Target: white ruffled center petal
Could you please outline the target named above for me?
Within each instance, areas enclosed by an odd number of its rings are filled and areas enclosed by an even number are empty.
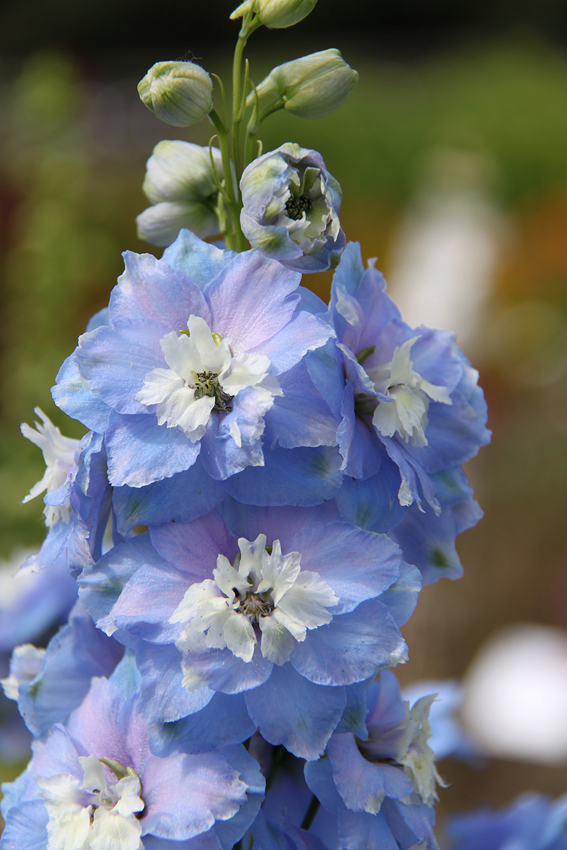
[[[387,398],[380,400],[373,414],[373,423],[378,432],[384,436],[391,437],[397,434],[406,442],[416,446],[426,446],[428,442],[425,433],[427,425],[427,414],[430,400],[449,405],[453,404],[447,387],[429,383],[412,369],[413,363],[410,358],[411,348],[419,337],[413,337],[395,349],[391,362],[380,367],[367,370],[369,376],[374,383],[375,390]]]
[[[247,662],[251,661],[258,640],[263,657],[281,666],[288,661],[296,641],[304,641],[309,630],[331,622],[332,614],[328,611],[340,601],[331,587],[314,572],[300,569],[300,553],[294,552],[283,555],[279,539],[275,540],[270,551],[266,547],[266,535],[260,534],[254,542],[239,538],[239,553],[233,566],[224,555],[219,555],[216,568],[213,572],[214,580],[208,579],[189,587],[179,605],[170,618],[170,622],[184,625],[176,644],[179,650],[187,653],[200,648],[228,648],[236,656]]]
[[[65,437],[40,408],[36,407],[34,411],[43,423],[35,423],[36,431],[26,423],[22,423],[21,428],[22,434],[41,449],[46,463],[46,470],[41,480],[34,485],[22,502],[25,503],[39,495],[44,491],[51,492],[58,489],[65,483],[74,463],[74,459],[80,440]],[[51,527],[60,521],[69,522],[71,507],[67,498],[63,504],[55,506],[45,505],[44,512],[46,526]]]
[[[94,756],[78,757],[84,774],[82,783],[77,777],[67,774],[61,774],[49,777],[38,776],[34,779],[39,789],[39,795],[44,801],[49,817],[47,826],[48,842],[46,850],[144,850],[141,838],[142,826],[136,815],[144,809],[140,779],[131,768],[125,768],[110,760],[104,760],[118,778],[116,784],[108,782],[102,761]]]
[[[251,386],[262,387],[272,398],[282,393],[275,378],[269,376],[270,360],[266,355],[242,353],[232,357],[228,341],[212,331],[205,320],[192,314],[187,323],[188,331],[172,332],[162,337],[161,346],[168,368],[156,368],[145,376],[143,388],[136,395],[137,400],[147,406],[155,406],[158,423],[169,428],[179,427],[193,443],[203,438],[210,415],[214,411],[230,412],[230,402],[241,391]],[[235,422],[230,432],[239,446],[241,438],[240,432]]]

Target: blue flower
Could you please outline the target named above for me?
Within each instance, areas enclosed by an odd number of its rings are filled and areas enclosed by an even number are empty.
[[[401,700],[397,681],[392,673],[388,670],[381,672],[379,680],[371,685],[368,694],[367,736],[356,736],[348,732],[335,733],[328,743],[326,755],[318,761],[306,763],[305,770],[307,784],[326,809],[338,818],[338,832],[341,845],[352,850],[365,850],[369,847],[379,847],[385,850],[407,850],[418,844],[432,850],[437,847],[433,832],[435,817],[432,803],[436,800],[435,783],[440,780],[435,768],[432,752],[427,743],[430,732],[428,714],[433,697],[423,697],[411,708]]]
[[[261,156],[248,165],[243,173],[240,184],[243,204],[241,215],[242,230],[252,246],[268,257],[278,260],[290,268],[305,272],[324,271],[336,263],[346,244],[346,239],[338,218],[342,195],[339,183],[330,175],[320,154],[291,143],[287,143]]]
[[[335,508],[251,508],[228,501],[222,507],[225,521],[216,511],[191,523],[170,522],[117,546],[79,578],[81,600],[100,628],[135,649],[146,687],[145,712],[167,724],[204,708],[216,695],[230,695],[243,712],[241,741],[251,734],[248,716],[271,744],[282,743],[295,754],[313,759],[320,753],[346,707],[347,687],[364,682],[379,669],[405,659],[405,645],[398,628],[415,605],[420,575],[401,561],[398,547],[387,538],[338,521]],[[228,704],[219,698],[216,707]]]
[[[49,845],[81,848],[90,841],[92,846],[120,847],[124,850],[137,850],[141,847],[173,848],[198,836],[206,847],[228,850],[241,837],[255,817],[262,799],[264,783],[256,762],[239,746],[212,753],[157,758],[148,750],[146,722],[136,713],[136,694],[127,697],[118,685],[105,679],[94,679],[89,693],[65,726],[56,725],[45,742],[35,742],[33,757],[26,771],[16,782],[3,786],[2,814],[7,822],[1,843],[8,849],[29,850]]]
[[[308,419],[313,410],[313,424],[295,433],[285,405],[280,409],[276,404],[291,373],[307,352],[322,346],[333,333],[327,322],[302,309],[298,275],[252,251],[237,255],[206,244],[185,230],[159,261],[150,255],[125,254],[126,270],[111,295],[108,314],[79,340],[79,347],[62,368],[53,395],[59,406],[104,436],[110,484],[138,489],[194,468],[195,475],[212,479],[201,501],[209,511],[222,497],[216,484],[248,468],[266,465],[263,436],[269,423],[272,442],[288,447],[321,446],[321,438],[336,444],[336,431],[327,428],[323,438],[314,436],[324,403],[308,383],[295,399]],[[190,491],[191,479],[184,483]]]
[[[476,384],[478,376],[456,346],[452,334],[423,327],[413,329],[404,323],[396,306],[386,294],[384,278],[371,266],[364,271],[358,245],[350,243],[334,276],[330,307],[330,318],[337,334],[337,346],[330,343],[320,355],[311,356],[311,374],[320,389],[327,383],[335,396],[324,396],[341,421],[338,432],[339,447],[346,475],[363,480],[375,476],[385,465],[388,478],[392,480],[391,461],[397,468],[397,498],[401,506],[421,505],[424,499],[438,514],[441,510],[431,475],[456,467],[476,454],[480,446],[488,442],[490,435],[485,427],[486,409],[481,391]],[[343,390],[337,395],[333,374],[338,371],[343,373]],[[325,379],[324,371],[334,373]]]

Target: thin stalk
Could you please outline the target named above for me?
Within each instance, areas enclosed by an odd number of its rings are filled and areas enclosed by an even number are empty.
[[[232,142],[233,158],[236,170],[237,184],[240,178],[241,172],[240,127],[244,112],[246,99],[246,92],[241,89],[241,73],[243,54],[249,36],[261,25],[258,17],[253,17],[253,13],[249,13],[244,19],[239,35],[234,54],[233,63],[233,93],[232,116],[233,123],[232,132]]]
[[[214,108],[208,115],[217,132],[221,154],[223,166],[224,181],[228,205],[231,215],[235,241],[236,250],[240,252],[247,249],[247,241],[242,232],[240,225],[240,206],[235,193],[233,179],[232,180],[233,172],[230,154],[228,129]]]
[[[314,794],[313,796],[301,825],[301,829],[307,831],[311,826],[320,806],[320,802]]]

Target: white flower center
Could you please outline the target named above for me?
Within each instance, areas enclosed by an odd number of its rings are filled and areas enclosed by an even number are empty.
[[[260,387],[272,397],[281,393],[276,380],[268,375],[271,360],[265,355],[243,353],[233,356],[227,340],[212,332],[204,319],[191,314],[187,324],[188,331],[172,332],[161,338],[161,346],[168,369],[156,368],[146,375],[143,387],[136,395],[137,400],[148,406],[154,405],[159,424],[181,428],[193,443],[203,438],[209,417],[213,411],[230,412],[232,399],[242,390],[250,386]],[[238,445],[240,436],[237,428],[233,435]]]
[[[373,424],[380,434],[390,437],[397,433],[404,441],[416,446],[426,446],[428,442],[424,432],[427,426],[427,413],[430,400],[450,405],[452,404],[448,389],[428,382],[412,369],[413,363],[410,357],[411,348],[419,337],[413,337],[395,349],[392,361],[380,367],[368,369],[367,373],[373,382],[376,390],[386,396],[390,401],[380,400],[373,414]]]
[[[240,554],[232,566],[225,556],[219,554],[216,568],[213,572],[214,580],[207,579],[190,587],[170,619],[170,623],[181,623],[185,626],[175,645],[184,653],[205,646],[211,648],[229,648],[233,654],[247,662],[251,661],[258,639],[261,634],[261,651],[264,657],[280,666],[288,661],[296,641],[304,641],[308,629],[313,629],[330,622],[333,616],[327,609],[336,605],[339,599],[329,585],[321,579],[317,573],[300,569],[300,554],[295,551],[282,556],[280,540],[275,540],[269,552],[266,546],[266,536],[261,533],[254,542],[239,538]]]
[[[25,503],[39,495],[44,491],[51,492],[62,486],[65,482],[70,471],[74,464],[74,459],[80,440],[64,437],[59,430],[43,412],[40,408],[36,407],[34,411],[41,419],[43,424],[36,422],[36,431],[24,422],[21,426],[22,434],[42,450],[47,468],[42,479],[34,485],[23,501]],[[68,499],[63,504],[56,506],[46,505],[43,511],[47,527],[51,527],[60,521],[69,522],[71,508]]]
[[[136,815],[144,809],[140,779],[131,768],[124,768],[112,760],[89,757],[78,757],[84,774],[83,782],[71,774],[61,774],[49,777],[37,776],[35,781],[40,790],[38,796],[43,798],[49,817],[47,828],[48,836],[47,850],[139,850],[144,847],[141,838],[142,826]],[[117,783],[108,783],[104,768],[105,763],[118,777]]]

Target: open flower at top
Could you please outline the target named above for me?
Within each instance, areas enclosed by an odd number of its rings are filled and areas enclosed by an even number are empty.
[[[337,262],[347,242],[338,217],[342,196],[340,185],[328,171],[320,154],[292,143],[287,143],[263,155],[249,164],[243,173],[240,184],[243,204],[241,219],[242,230],[252,246],[268,257],[278,260],[290,268],[305,272],[324,271]]]
[[[282,393],[279,382],[299,364],[306,352],[324,344],[334,331],[324,320],[300,308],[299,275],[253,251],[237,254],[208,245],[185,230],[159,261],[150,255],[125,254],[126,270],[111,295],[108,312],[102,324],[80,337],[78,348],[62,368],[53,395],[61,407],[104,436],[111,485],[139,488],[191,469],[198,459],[211,479],[222,481],[250,466],[264,466],[263,436],[266,416]],[[314,445],[295,436],[289,418],[279,419],[275,411],[271,419],[274,440],[293,445]],[[298,406],[312,409],[314,393],[308,383],[301,386],[304,401]]]

